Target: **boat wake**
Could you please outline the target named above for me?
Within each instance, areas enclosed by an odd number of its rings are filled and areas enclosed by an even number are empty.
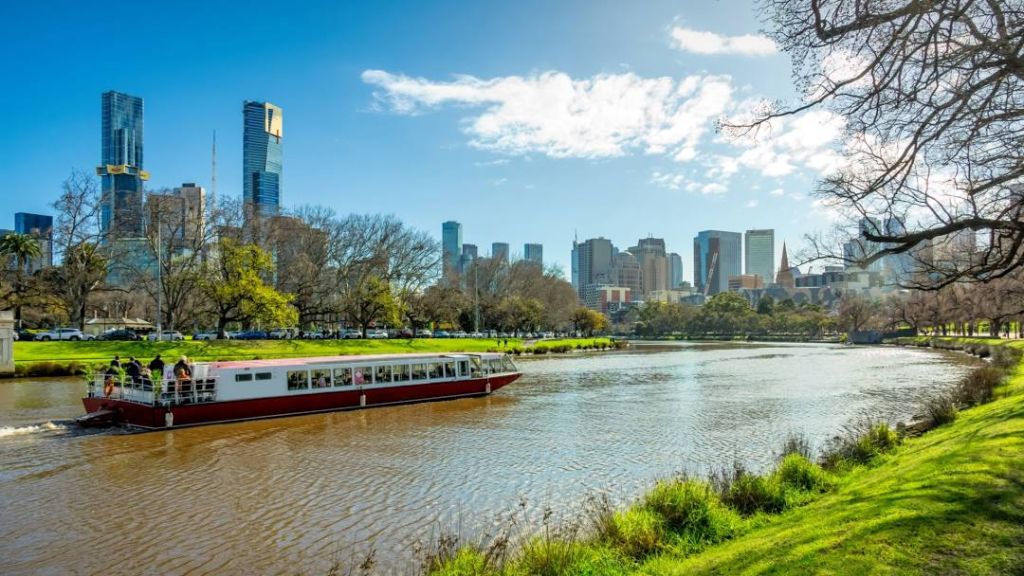
[[[41,424],[16,427],[14,426],[6,426],[0,427],[0,438],[4,438],[32,434],[51,432],[62,432],[67,431],[69,422],[58,422],[48,421]]]

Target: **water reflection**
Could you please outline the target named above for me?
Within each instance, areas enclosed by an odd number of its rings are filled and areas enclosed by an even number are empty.
[[[189,574],[325,572],[331,561],[372,544],[385,567],[406,567],[414,541],[430,538],[440,525],[457,525],[468,540],[493,528],[496,517],[526,498],[526,516],[535,522],[546,505],[558,515],[575,511],[586,494],[605,490],[620,498],[635,494],[655,479],[681,470],[700,472],[741,461],[752,467],[767,466],[787,433],[802,432],[819,443],[851,421],[866,417],[899,420],[911,415],[927,387],[948,383],[965,368],[962,357],[919,350],[800,345],[688,345],[656,353],[637,352],[522,361],[525,378],[492,397],[131,435],[87,435],[51,430],[0,437],[0,572],[5,574],[74,573],[166,573]],[[0,383],[0,427],[11,429],[79,415],[80,383],[67,381]]]

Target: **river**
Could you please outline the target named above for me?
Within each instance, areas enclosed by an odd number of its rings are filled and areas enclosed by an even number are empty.
[[[415,563],[414,546],[449,528],[471,542],[494,530],[501,516],[520,509],[526,526],[536,526],[546,508],[558,519],[572,516],[587,496],[604,492],[619,502],[639,494],[656,479],[682,471],[701,474],[739,462],[756,469],[767,467],[789,433],[802,433],[817,446],[852,423],[867,419],[908,420],[926,394],[951,383],[971,365],[964,356],[917,349],[784,344],[639,347],[627,352],[522,360],[523,379],[489,397],[138,434],[79,432],[67,420],[81,413],[82,382],[68,379],[0,381],[0,574],[325,574],[333,560],[348,562],[374,548],[379,569],[406,572]]]

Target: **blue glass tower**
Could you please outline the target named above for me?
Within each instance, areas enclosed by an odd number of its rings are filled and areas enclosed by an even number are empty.
[[[283,116],[281,108],[267,102],[245,101],[243,107],[244,128],[243,135],[243,197],[246,217],[275,215],[279,212],[282,175],[282,154]]]
[[[694,284],[697,289],[711,295],[728,291],[728,277],[733,276],[739,276],[741,272],[742,250],[742,237],[740,233],[712,230],[706,230],[698,233],[694,240]]]
[[[149,176],[143,169],[143,102],[141,98],[114,91],[102,93],[101,106],[102,119],[101,150],[101,164],[96,170],[102,181],[101,227],[103,233],[123,237],[140,237],[143,231],[143,183]]]

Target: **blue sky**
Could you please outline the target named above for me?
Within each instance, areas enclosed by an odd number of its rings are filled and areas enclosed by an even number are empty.
[[[830,163],[836,127],[820,116],[782,127],[768,140],[747,143],[723,142],[712,124],[722,114],[740,113],[759,98],[795,99],[788,58],[756,35],[761,25],[751,2],[659,1],[630,2],[521,0],[516,2],[215,2],[135,3],[129,10],[111,11],[111,5],[91,2],[17,3],[8,7],[0,70],[7,81],[0,95],[5,127],[0,153],[6,160],[6,191],[0,199],[0,227],[12,227],[14,211],[47,212],[70,168],[93,169],[99,160],[100,92],[115,89],[145,98],[145,159],[152,189],[192,181],[209,186],[211,134],[218,132],[218,194],[241,195],[241,104],[244,99],[267,100],[284,108],[284,205],[323,204],[341,213],[386,212],[439,236],[442,220],[462,221],[465,240],[488,251],[492,241],[508,241],[520,253],[524,242],[542,242],[546,258],[567,268],[572,239],[605,236],[624,249],[646,235],[665,237],[669,249],[683,255],[686,279],[692,280],[692,237],[701,229],[775,228],[779,245],[827,225],[809,195],[823,166]]]

